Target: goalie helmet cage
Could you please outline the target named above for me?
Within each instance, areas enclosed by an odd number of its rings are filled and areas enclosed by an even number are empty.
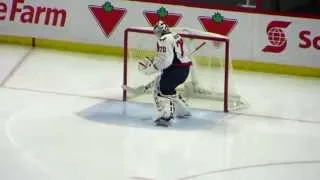
[[[185,30],[190,31],[199,32],[201,31],[191,29],[189,28],[170,28],[176,30],[174,31],[181,35],[182,38],[187,38],[201,40],[209,41],[218,42],[219,44],[224,43],[224,64],[223,62],[224,68],[223,67],[224,71],[223,94],[223,111],[225,112],[229,112],[229,72],[229,61],[230,63],[229,56],[229,52],[230,42],[228,37],[217,34],[205,32],[197,33],[189,34],[191,33],[185,33]],[[134,33],[150,35],[150,34],[154,35],[152,28],[153,27],[129,27],[131,28],[127,28],[124,32],[124,50],[123,73],[123,87],[127,87],[128,81],[128,71],[129,51],[129,34],[133,34]],[[127,101],[128,100],[127,89],[123,88],[123,101]],[[152,43],[156,44],[156,41],[152,42]]]

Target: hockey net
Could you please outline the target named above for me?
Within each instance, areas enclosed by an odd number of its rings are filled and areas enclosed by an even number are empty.
[[[228,37],[220,35],[192,29],[188,28],[171,28],[171,31],[178,33],[182,36],[185,48],[187,49],[187,55],[191,58],[193,63],[190,74],[186,82],[178,87],[177,91],[187,99],[190,107],[195,108],[214,110],[218,111],[223,110],[224,112],[233,111],[243,108],[245,103],[236,88],[235,82],[232,75],[232,60],[230,54],[230,42]],[[151,27],[133,27],[125,30],[124,43],[123,100],[125,101],[152,102],[153,81],[159,74],[147,76],[138,71],[137,65],[137,61],[145,58],[146,56],[151,57],[156,55],[156,45],[157,39],[153,32]]]

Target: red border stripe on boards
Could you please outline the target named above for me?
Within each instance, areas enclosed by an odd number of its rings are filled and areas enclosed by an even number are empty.
[[[281,12],[274,12],[269,10],[265,10],[261,9],[261,3],[257,3],[258,8],[238,7],[234,7],[218,5],[206,4],[208,3],[191,2],[183,0],[172,0],[168,1],[164,0],[130,0],[132,1],[141,2],[154,3],[158,4],[177,5],[181,6],[194,7],[208,9],[217,9],[229,11],[233,11],[247,13],[261,14],[268,15],[273,15],[289,17],[309,18],[310,19],[320,19],[320,15],[309,14],[307,13]]]

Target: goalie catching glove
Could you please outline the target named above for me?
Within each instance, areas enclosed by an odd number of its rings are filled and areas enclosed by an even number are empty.
[[[147,75],[150,75],[155,73],[158,72],[158,68],[156,67],[154,63],[154,59],[149,57],[145,57],[144,60],[139,61],[138,64],[138,70],[143,73]]]

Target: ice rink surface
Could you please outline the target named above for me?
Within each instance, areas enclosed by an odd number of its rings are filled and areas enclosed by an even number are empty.
[[[258,73],[235,72],[234,77],[239,92],[245,97],[249,107],[240,111],[227,114],[217,111],[193,109],[193,118],[185,120],[176,120],[172,128],[157,128],[150,125],[154,110],[150,104],[134,102],[121,103],[122,62],[111,57],[41,49],[32,49],[28,47],[0,45],[0,83],[0,180],[121,180],[132,179],[149,180],[153,179],[166,180],[186,179],[205,180],[285,180],[320,180],[320,79]]]

